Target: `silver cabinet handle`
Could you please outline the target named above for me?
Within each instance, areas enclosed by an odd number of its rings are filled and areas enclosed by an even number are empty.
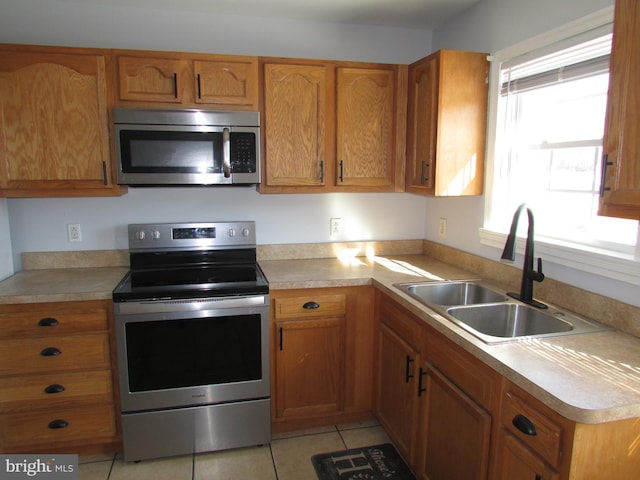
[[[225,178],[229,178],[231,174],[230,155],[230,132],[229,128],[224,128],[223,131],[223,172]]]

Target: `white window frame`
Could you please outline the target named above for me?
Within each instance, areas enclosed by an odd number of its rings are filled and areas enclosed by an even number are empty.
[[[500,92],[500,67],[502,62],[563,42],[592,30],[604,27],[613,21],[613,5],[588,16],[556,29],[495,53],[491,58],[488,122],[487,127],[487,144],[485,188],[485,215],[484,224],[487,225],[491,213],[497,126],[497,108]],[[621,253],[542,237],[536,235],[536,253],[550,262],[560,265],[637,285],[640,285],[640,234],[634,253]],[[499,232],[482,226],[479,230],[481,244],[502,249],[507,236],[506,232]],[[517,253],[524,254],[524,239],[519,238],[517,244]]]

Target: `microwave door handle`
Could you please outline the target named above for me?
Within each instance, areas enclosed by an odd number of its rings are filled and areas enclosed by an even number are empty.
[[[225,178],[229,178],[231,174],[230,155],[230,132],[229,128],[224,128],[223,131],[223,172]]]

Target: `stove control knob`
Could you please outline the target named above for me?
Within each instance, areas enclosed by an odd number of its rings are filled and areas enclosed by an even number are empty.
[[[236,235],[236,230],[234,228],[230,228],[228,231],[228,236],[231,237],[235,237]]]
[[[155,230],[151,231],[151,238],[155,239],[156,240],[160,239],[160,232],[158,230]]]
[[[145,232],[143,231],[137,231],[136,234],[136,238],[139,240],[144,240],[146,236]]]
[[[248,237],[250,234],[250,229],[246,227],[245,226],[242,230],[242,234],[244,237]]]

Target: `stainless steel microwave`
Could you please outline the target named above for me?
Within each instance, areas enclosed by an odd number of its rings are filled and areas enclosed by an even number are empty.
[[[251,185],[260,183],[260,112],[242,111],[168,110],[115,108],[113,112],[114,130],[117,158],[117,184],[146,186],[155,185]]]

